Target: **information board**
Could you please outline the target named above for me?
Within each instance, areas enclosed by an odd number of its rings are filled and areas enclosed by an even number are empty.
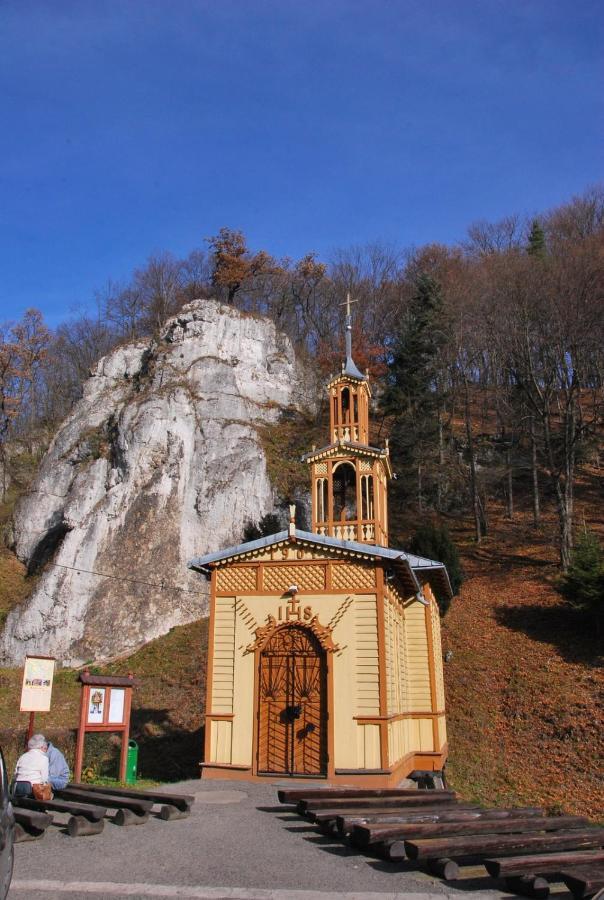
[[[55,662],[55,658],[36,656],[26,656],[25,661],[22,686],[20,712],[45,712],[50,711]]]

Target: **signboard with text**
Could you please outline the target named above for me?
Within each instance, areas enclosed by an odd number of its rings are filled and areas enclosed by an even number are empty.
[[[20,708],[20,712],[49,712],[51,705],[52,689],[55,664],[55,657],[26,656],[23,677]]]

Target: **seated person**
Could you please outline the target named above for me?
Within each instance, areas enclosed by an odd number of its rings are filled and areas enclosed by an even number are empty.
[[[28,750],[20,756],[16,764],[14,793],[16,797],[23,796],[31,796],[33,784],[46,784],[49,780],[49,763],[46,751],[46,741],[42,735],[34,735],[28,741]]]
[[[51,742],[46,740],[43,735],[36,735],[45,741],[49,765],[49,780],[52,786],[53,791],[60,790],[66,787],[70,778],[70,772],[69,767],[64,756]]]

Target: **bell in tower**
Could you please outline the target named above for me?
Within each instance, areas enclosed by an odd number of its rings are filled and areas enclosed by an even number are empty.
[[[371,394],[367,377],[359,371],[352,357],[352,320],[350,307],[351,299],[347,295],[345,332],[346,357],[340,374],[331,380],[327,386],[330,398],[330,444],[304,457],[311,467],[312,487],[313,532],[343,540],[387,546],[387,481],[392,475],[388,449],[380,449],[369,446],[369,403]]]

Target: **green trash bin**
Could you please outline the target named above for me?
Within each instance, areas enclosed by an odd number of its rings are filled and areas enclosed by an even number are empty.
[[[128,744],[126,770],[126,783],[135,784],[137,780],[138,752],[138,745],[136,741],[129,739]]]

